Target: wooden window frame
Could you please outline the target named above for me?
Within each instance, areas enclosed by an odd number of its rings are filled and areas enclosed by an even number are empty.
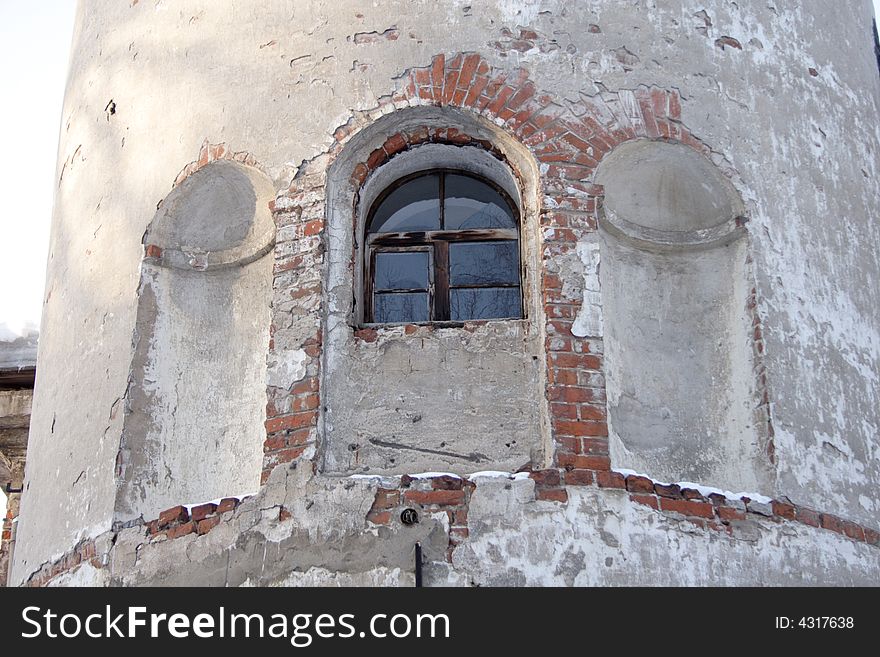
[[[412,251],[427,251],[429,255],[428,290],[429,318],[427,322],[403,322],[399,323],[460,325],[467,321],[489,321],[485,320],[472,320],[454,321],[450,319],[451,289],[518,288],[520,292],[520,315],[516,317],[497,318],[498,321],[524,319],[524,301],[522,294],[524,276],[520,237],[520,216],[519,209],[507,192],[493,181],[466,171],[454,169],[432,169],[418,172],[400,178],[386,188],[374,201],[367,217],[364,256],[364,318],[367,325],[390,325],[398,322],[385,323],[375,322],[373,314],[375,258],[377,254]],[[507,204],[516,227],[507,229],[479,229],[445,230],[445,179],[448,174],[467,176],[493,188]],[[439,174],[440,230],[386,233],[371,233],[370,229],[375,213],[385,199],[406,183],[417,178]],[[518,264],[518,283],[497,283],[482,285],[449,285],[449,244],[454,243],[480,243],[512,241],[517,244]],[[425,290],[386,290],[379,293],[425,292]]]

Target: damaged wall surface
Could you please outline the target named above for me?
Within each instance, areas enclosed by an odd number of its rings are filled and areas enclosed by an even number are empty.
[[[306,0],[101,3],[80,2],[61,130],[55,206],[27,464],[11,581],[15,584],[411,584],[412,543],[423,541],[432,584],[878,584],[880,374],[878,299],[880,96],[868,0],[844,3],[735,3],[707,0],[566,3],[560,0],[349,3]],[[446,165],[428,146],[478,151],[510,172],[522,211],[525,319],[459,325],[364,326],[359,319],[358,220],[370,185],[407,156]],[[615,207],[598,174],[604,163],[638,140],[693,151],[736,193],[738,239],[699,255],[700,268],[679,275],[681,254],[646,257],[610,240],[599,221]],[[663,389],[637,392],[650,378],[622,353],[644,347],[647,354],[688,348],[695,375],[687,420],[650,435],[638,421],[622,434],[620,364],[642,379],[631,389],[654,409]],[[209,199],[196,193],[180,218],[206,241],[200,245],[149,239],[157,217],[198,180],[214,177],[222,196],[243,175],[254,191],[247,212],[198,214]],[[704,294],[671,293],[695,319],[655,333],[634,327],[662,305],[650,288],[702,286]],[[261,229],[239,265],[211,272],[212,254],[241,246],[240,218],[247,214]],[[681,446],[731,439],[734,447],[701,464],[687,463]],[[620,448],[662,439],[674,447],[653,461]],[[409,506],[420,512],[417,526],[401,526],[399,513]],[[692,419],[718,401],[705,426]],[[467,477],[488,469],[520,474]],[[455,476],[410,477],[430,469]]]

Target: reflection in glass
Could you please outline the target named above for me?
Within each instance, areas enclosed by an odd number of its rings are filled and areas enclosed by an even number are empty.
[[[403,232],[440,230],[439,175],[421,176],[403,184],[392,192],[376,209],[370,228],[370,232]]]
[[[454,286],[512,284],[518,284],[520,279],[519,264],[518,241],[508,241],[459,243],[451,243],[449,249],[450,285]]]
[[[520,288],[484,288],[450,289],[450,301],[451,321],[457,321],[521,317],[521,299]]]
[[[429,254],[426,250],[419,252],[381,252],[376,254],[374,286],[376,290],[428,289]]]
[[[429,320],[428,301],[428,293],[386,293],[374,295],[374,306],[373,313],[375,322],[383,323],[424,322]]]
[[[445,179],[445,193],[444,222],[446,230],[473,229],[489,229],[516,228],[516,223],[507,203],[500,193],[487,184],[468,176],[448,174]]]

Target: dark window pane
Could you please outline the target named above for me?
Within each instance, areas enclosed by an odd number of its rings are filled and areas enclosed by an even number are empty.
[[[427,289],[428,285],[429,253],[424,251],[419,252],[381,252],[376,254],[375,263],[374,284],[375,290]]]
[[[451,300],[451,321],[462,321],[474,319],[517,318],[522,317],[521,308],[521,297],[520,288],[484,288],[454,289],[450,290]]]
[[[436,230],[440,228],[439,210],[439,178],[436,174],[417,178],[402,185],[391,193],[376,209],[370,227],[370,232],[406,232]]]
[[[509,206],[500,193],[490,186],[473,178],[461,175],[447,174],[445,182],[445,195],[444,222],[446,230],[515,228],[517,224],[512,215]]]
[[[450,271],[450,284],[454,286],[477,285],[518,284],[520,280],[518,242],[512,241],[451,243],[449,249]]]
[[[394,293],[390,294],[374,294],[374,322],[381,323],[424,322],[429,320],[428,303],[428,293]]]

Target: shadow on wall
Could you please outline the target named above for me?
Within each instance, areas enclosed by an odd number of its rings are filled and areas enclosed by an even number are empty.
[[[266,356],[269,340],[272,257],[266,257],[274,245],[274,224],[268,205],[275,195],[271,180],[255,169],[230,161],[215,161],[189,176],[162,202],[144,237],[146,257],[142,267],[130,392],[118,465],[117,520],[155,516],[162,510],[184,501],[197,502],[253,492],[259,487],[265,415]]]
[[[766,422],[762,422],[749,304],[750,277],[746,234],[738,222],[743,205],[732,185],[706,158],[683,146],[644,140],[622,145],[604,161],[597,176],[606,193],[599,248],[601,289],[606,343],[609,426],[613,465],[645,473],[658,480],[704,482],[732,490],[763,490],[769,486],[771,469],[767,451]]]

